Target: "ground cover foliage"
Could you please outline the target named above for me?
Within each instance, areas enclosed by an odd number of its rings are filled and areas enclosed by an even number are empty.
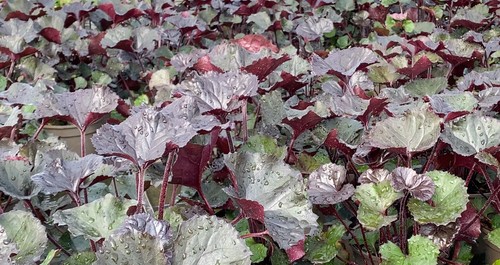
[[[322,264],[479,264],[483,258],[475,248],[482,231],[491,231],[485,238],[500,247],[500,124],[499,117],[500,103],[500,2],[496,0],[375,0],[141,1],[6,0],[0,4],[0,264],[10,264]],[[45,125],[56,122],[75,125],[81,134],[81,148],[77,154],[68,150],[63,142],[43,131]],[[90,125],[106,121],[91,139],[97,153],[87,153],[85,135]]]

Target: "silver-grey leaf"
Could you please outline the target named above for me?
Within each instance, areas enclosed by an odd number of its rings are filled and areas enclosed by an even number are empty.
[[[371,169],[369,168],[359,176],[358,182],[362,184],[373,183],[378,183],[386,180],[390,180],[392,176],[388,170],[384,169]]]
[[[363,64],[368,64],[375,63],[378,59],[377,55],[369,49],[360,47],[355,47],[342,50],[334,50],[330,52],[327,58],[323,59],[314,53],[311,61],[313,72],[316,75],[323,75],[332,70],[346,76],[352,76],[359,66]]]

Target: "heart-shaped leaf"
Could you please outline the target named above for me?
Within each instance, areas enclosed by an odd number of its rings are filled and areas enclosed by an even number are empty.
[[[435,187],[435,191],[431,199],[432,205],[426,202],[421,201],[411,197],[407,206],[417,222],[422,223],[432,223],[438,225],[445,225],[456,220],[466,208],[468,200],[467,190],[462,179],[447,172],[437,170],[428,172],[425,174],[430,177],[434,183]]]
[[[319,18],[312,16],[305,19],[299,23],[295,31],[298,35],[309,41],[317,39],[323,36],[323,34],[333,31],[334,27],[333,22],[329,19],[323,18]]]
[[[354,193],[355,187],[351,184],[345,184],[347,170],[342,166],[331,163],[322,166],[310,174],[309,177],[308,189],[309,199],[313,204],[337,204],[350,198]]]
[[[14,243],[18,250],[17,254],[13,259],[16,264],[34,264],[39,261],[41,256],[44,252],[47,242],[46,230],[39,220],[27,212],[16,210],[6,212],[0,215],[0,225],[7,236],[7,240],[4,240],[2,244],[7,243],[0,248],[0,254],[5,246],[12,249],[12,246],[7,246]]]
[[[232,264],[247,265],[251,264],[250,257],[252,253],[243,240],[239,237],[238,233],[233,226],[221,219],[215,216],[195,216],[182,223],[179,229],[179,235],[176,240],[174,247],[173,264],[179,265],[198,264],[201,262],[208,264]]]
[[[67,225],[69,230],[74,236],[78,236],[82,235],[86,238],[98,241],[111,235],[113,231],[121,225],[127,217],[128,208],[136,204],[135,200],[119,199],[108,193],[106,196],[87,204],[74,208],[58,211],[52,216],[55,223],[62,225]]]
[[[358,182],[362,184],[369,183],[377,183],[382,182],[386,180],[391,180],[392,176],[388,170],[384,169],[367,169],[366,171],[361,174],[358,180]]]
[[[445,249],[449,247],[454,241],[459,231],[459,227],[456,222],[452,222],[446,225],[436,225],[431,223],[427,224],[421,225],[419,231],[420,235],[424,236],[431,240],[431,241],[441,249]]]
[[[327,58],[323,59],[317,55],[313,54],[311,61],[313,72],[316,75],[322,75],[327,74],[331,70],[332,70],[345,76],[352,76],[357,69],[363,64],[370,64],[375,63],[378,59],[376,53],[375,53],[369,49],[360,47],[355,47],[342,50],[334,50],[330,52]]]

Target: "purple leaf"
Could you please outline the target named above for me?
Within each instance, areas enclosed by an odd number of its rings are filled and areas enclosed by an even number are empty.
[[[362,65],[371,64],[377,62],[378,59],[376,54],[372,51],[366,48],[357,47],[347,48],[349,49],[331,51],[326,59],[323,59],[317,55],[313,54],[311,61],[313,72],[316,75],[322,75],[326,74],[331,70],[345,76],[352,76],[357,69]]]
[[[344,184],[346,177],[346,169],[342,166],[330,163],[323,165],[318,169],[310,174],[309,178],[308,191],[310,201],[314,204],[337,204],[350,198],[354,193],[355,187],[351,184]]]
[[[85,130],[87,126],[95,122],[105,114],[110,112],[118,106],[118,96],[108,88],[102,87],[95,87],[92,89],[78,90],[74,92],[65,92],[57,94],[50,93],[46,95],[45,99],[37,103],[37,108],[34,114],[37,118],[60,118],[71,122],[81,130]]]
[[[146,166],[160,157],[165,153],[167,144],[171,144],[180,147],[184,147],[197,132],[193,127],[190,121],[173,116],[165,116],[162,111],[151,108],[145,108],[127,118],[125,121],[117,125],[106,124],[96,131],[98,132],[93,136],[92,141],[98,153],[103,154],[114,155],[128,159],[140,167]]]
[[[461,217],[457,220],[460,226],[459,233],[458,237],[467,240],[474,240],[478,239],[481,233],[481,219],[476,217],[478,213],[474,207],[473,207],[470,202],[467,204],[467,208],[463,213],[462,211]],[[474,220],[474,222],[469,227],[469,223]]]
[[[417,174],[413,169],[409,168],[401,167],[397,167],[392,173],[391,183],[396,191],[408,190],[411,195],[415,198],[422,201],[426,201],[432,198],[435,190],[435,185],[431,178],[425,175],[421,174]]]
[[[428,238],[441,249],[445,249],[449,247],[453,243],[458,232],[458,226],[454,221],[446,225],[436,225],[431,223],[427,224],[421,225],[419,231],[421,235]]]
[[[85,179],[93,175],[102,164],[103,158],[97,155],[91,154],[76,160],[67,160],[59,158],[54,159],[51,163],[47,165],[45,169],[41,172],[32,176],[32,180],[40,187],[42,192],[46,194],[54,194],[63,191],[71,191],[75,193],[78,191],[80,183]]]
[[[262,81],[270,74],[279,66],[286,61],[290,60],[290,58],[286,55],[278,59],[273,58],[269,57],[265,57],[257,60],[250,65],[247,66],[242,69],[246,72],[257,76],[259,81]]]

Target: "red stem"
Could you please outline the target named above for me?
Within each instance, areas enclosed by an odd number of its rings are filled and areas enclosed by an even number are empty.
[[[252,237],[261,237],[265,235],[269,235],[268,231],[266,229],[265,231],[253,233],[245,234],[247,235],[242,235],[241,238],[244,239]]]
[[[350,234],[354,241],[360,253],[360,254],[365,262],[365,264],[367,264],[363,252],[361,245],[354,234],[351,230],[350,228],[343,220],[340,216],[335,208],[335,206],[331,206],[332,210],[333,208],[333,213],[338,220],[340,221],[345,228],[348,233]],[[370,255],[369,253],[368,251],[368,255]]]
[[[476,168],[476,163],[474,162],[473,166],[470,168],[472,169],[470,169],[465,182],[465,186],[468,187],[470,181],[474,172],[475,166]]]
[[[406,193],[400,203],[400,213],[399,211],[400,217],[400,225],[399,230],[400,242],[400,246],[403,253],[407,253],[406,246],[406,213],[405,215],[406,209],[406,202],[408,197],[408,193]]]
[[[143,204],[144,184],[144,176],[146,169],[144,166],[140,166],[138,171],[136,175],[137,198],[137,206],[136,213],[141,213],[142,211]]]
[[[364,229],[362,225],[360,225],[360,229],[363,239],[365,246],[366,250],[367,248],[367,253],[370,261],[372,265],[376,265],[376,263],[374,263],[372,256],[369,249],[367,241],[366,236]]]
[[[80,147],[81,151],[80,156],[83,157],[86,155],[86,143],[85,130],[81,130],[80,128]]]

